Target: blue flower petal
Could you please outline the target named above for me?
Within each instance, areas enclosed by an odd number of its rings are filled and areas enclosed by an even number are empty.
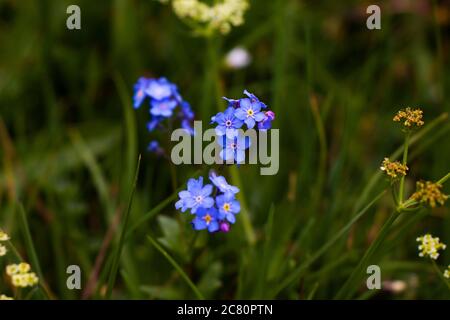
[[[208,227],[208,230],[210,233],[215,232],[219,230],[219,224],[218,222],[214,220],[215,221],[211,221]]]
[[[240,120],[245,120],[247,118],[247,114],[245,110],[241,108],[239,108],[235,110],[234,116]]]
[[[212,192],[213,188],[211,184],[208,184],[206,185],[201,189],[200,194],[201,196],[205,197],[209,196]]]
[[[250,129],[254,127],[255,125],[255,120],[251,117],[249,117],[245,119],[245,122],[248,128]]]
[[[202,205],[205,208],[210,208],[214,206],[214,199],[212,197],[208,197],[204,199]]]

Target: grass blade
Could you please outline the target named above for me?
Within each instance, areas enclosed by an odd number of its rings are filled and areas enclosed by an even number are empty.
[[[177,271],[186,282],[193,291],[199,300],[204,300],[204,297],[192,281],[179,265],[164,249],[164,248],[155,241],[152,237],[148,236],[148,239],[153,246],[162,254]]]
[[[307,269],[311,265],[319,258],[337,241],[351,228],[353,224],[357,222],[386,192],[386,189],[380,193],[368,204],[359,212],[342,228],[324,245],[312,256],[304,263],[298,267],[295,271],[292,272],[290,276],[285,279],[276,289],[274,294],[275,296],[281,291],[301,276]]]
[[[25,241],[25,245],[30,261],[32,268],[37,274],[42,285],[41,285],[47,298],[51,297],[46,286],[44,283],[44,279],[36,251],[34,245],[31,235],[24,207],[19,202],[17,211],[20,225]],[[22,260],[19,254],[18,258]],[[18,255],[17,250],[14,250]]]
[[[335,298],[338,299],[346,299],[350,298],[355,291],[357,287],[358,282],[364,270],[363,268],[369,263],[373,255],[376,251],[381,245],[384,241],[389,233],[393,224],[399,216],[399,212],[395,211],[384,224],[377,237],[372,243],[358,264],[355,268],[350,276],[345,283],[338,292]]]
[[[114,253],[111,270],[108,282],[108,287],[106,295],[106,298],[109,299],[111,298],[112,291],[116,278],[118,270],[120,259],[121,254],[125,240],[125,236],[126,232],[132,204],[133,197],[135,192],[138,178],[140,166],[141,156],[139,155],[134,179],[133,184],[128,202],[127,210],[125,213],[122,229],[118,245]]]

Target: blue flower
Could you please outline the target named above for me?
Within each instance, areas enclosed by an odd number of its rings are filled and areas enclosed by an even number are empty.
[[[158,125],[162,120],[162,118],[160,117],[152,117],[152,118],[147,124],[147,130],[150,132],[152,132]]]
[[[232,99],[230,99],[226,97],[221,97],[225,100],[228,101],[228,107],[237,108],[239,107],[240,100]]]
[[[259,100],[255,95],[251,93],[246,90],[244,90],[244,94],[249,98],[250,98],[252,102],[257,102],[261,104],[261,108],[265,109],[267,107],[266,104]]]
[[[195,133],[194,128],[192,126],[190,121],[186,119],[183,119],[181,122],[181,127],[185,130],[191,135],[193,136]]]
[[[262,121],[258,123],[258,129],[263,130],[267,130],[271,128],[271,123],[275,118],[275,114],[274,112],[269,110],[265,112],[265,116],[263,120]]]
[[[173,114],[173,110],[178,104],[178,102],[174,99],[166,99],[162,100],[152,100],[151,105],[150,113],[155,116],[158,116],[169,117]]]
[[[153,99],[157,100],[161,100],[166,99],[177,93],[177,89],[175,85],[169,82],[166,78],[162,77],[158,79],[151,79],[148,84],[145,91],[146,94]]]
[[[210,196],[212,192],[213,188],[211,184],[203,185],[203,177],[199,177],[198,179],[189,179],[187,185],[187,190],[179,192],[179,196],[180,200],[176,202],[175,207],[183,212],[184,212],[188,209],[191,209],[191,213],[196,213],[197,209],[202,208],[210,208],[214,206],[214,199]]]
[[[138,108],[139,108],[146,97],[146,90],[148,86],[149,82],[149,79],[142,77],[140,77],[134,86],[133,107],[137,109]]]
[[[227,183],[227,182],[224,176],[219,176],[213,171],[212,170],[209,177],[211,181],[221,192],[235,194],[239,192],[239,188],[238,188]]]
[[[189,103],[185,101],[182,101],[181,103],[181,107],[182,117],[184,117],[186,119],[191,120],[194,118],[194,114]]]
[[[263,112],[261,112],[261,103],[258,101],[252,101],[248,98],[240,99],[240,107],[235,110],[235,115],[237,119],[243,120],[250,129],[254,127],[256,122],[259,122],[263,120],[265,116]]]
[[[242,135],[233,138],[229,138],[225,136],[217,140],[222,149],[220,152],[220,157],[226,161],[230,159],[234,159],[238,163],[242,163],[245,159],[245,151],[250,145],[250,138]]]
[[[241,208],[240,209],[240,205],[239,201],[235,200],[234,194],[230,193],[225,193],[225,194],[217,196],[216,200],[217,206],[219,209],[219,218],[222,220],[226,220],[231,223],[235,223],[236,219],[235,218],[235,214],[239,213]]]
[[[216,134],[219,136],[227,135],[227,137],[231,138],[237,136],[237,129],[241,128],[243,124],[243,121],[236,118],[234,114],[236,109],[229,107],[224,111],[226,112],[221,112],[217,114],[217,115],[213,117],[213,122],[215,122],[219,125],[215,129]]]
[[[219,230],[218,212],[216,208],[212,207],[213,208],[199,208],[196,213],[196,217],[193,219],[192,224],[194,229],[197,230],[201,230],[208,229],[209,232],[215,232]]]
[[[157,152],[160,148],[158,141],[154,140],[152,140],[149,144],[147,148],[147,150],[153,152]]]

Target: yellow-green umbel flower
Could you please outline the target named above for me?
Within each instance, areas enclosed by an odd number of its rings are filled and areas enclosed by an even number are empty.
[[[420,203],[428,205],[433,208],[437,206],[437,204],[443,205],[448,198],[448,196],[441,192],[442,186],[443,185],[429,181],[418,181],[416,186],[417,188],[416,192],[410,197]]]
[[[30,272],[31,268],[29,264],[22,262],[23,263],[7,265],[6,269],[6,273],[11,277],[11,282],[13,286],[18,287],[30,287],[35,285],[39,282],[39,278],[37,276],[34,272]]]
[[[409,168],[398,161],[392,162],[387,158],[384,158],[384,159],[380,168],[383,172],[391,178],[396,179],[406,175]]]
[[[444,272],[444,277],[446,278],[450,278],[450,264]]]
[[[403,126],[407,129],[412,129],[421,127],[424,125],[423,116],[423,111],[420,109],[413,109],[408,107],[397,112],[398,113],[394,116],[393,121],[397,122],[401,122]]]
[[[6,266],[6,274],[9,276],[11,276],[18,273],[19,272],[18,269],[18,265],[14,264],[13,264]]]
[[[434,237],[433,238],[431,234],[427,234],[418,238],[415,240],[421,243],[418,247],[420,257],[429,257],[434,260],[436,260],[439,256],[439,250],[443,250],[446,249],[446,245],[440,242],[440,240],[438,237]]]
[[[199,0],[172,0],[172,6],[175,13],[178,16],[182,19],[188,20],[201,26],[204,27],[211,32],[213,31],[217,31],[223,34],[227,34],[231,30],[232,26],[238,26],[244,24],[244,14],[249,6],[248,0],[222,0],[218,1],[213,5],[209,5]]]
[[[0,257],[3,256],[5,256],[7,252],[7,251],[6,247],[0,244]]]
[[[14,299],[3,294],[0,295],[0,300],[12,300]]]
[[[28,273],[31,269],[30,265],[27,263],[26,263],[23,262],[18,264],[18,273],[23,274]]]
[[[10,240],[10,238],[8,234],[1,230],[0,231],[0,240],[1,242]]]
[[[11,277],[13,286],[18,287],[23,287],[21,288],[29,287],[33,286],[37,284],[39,280],[35,273],[31,272],[31,273],[20,274],[16,274]]]

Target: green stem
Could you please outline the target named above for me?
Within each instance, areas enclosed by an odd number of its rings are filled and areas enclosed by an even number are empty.
[[[241,210],[240,214],[241,216],[245,234],[248,242],[250,245],[254,245],[256,241],[256,237],[251,221],[244,191],[243,186],[241,182],[240,175],[238,169],[235,165],[230,166],[230,171],[233,183],[235,185],[240,189],[240,191],[237,196],[241,204]]]
[[[312,256],[308,259],[289,275],[275,290],[275,295],[285,288],[297,279],[317,260],[336,242],[343,236],[347,233],[350,228],[386,193],[386,190],[380,193],[369,203],[363,208],[340,230]]]
[[[349,299],[357,288],[360,282],[361,276],[374,254],[381,245],[386,239],[393,224],[399,216],[401,212],[395,211],[384,224],[380,232],[376,238],[365,253],[363,257],[355,268],[350,276],[345,283],[338,292],[335,298],[338,299]]]
[[[45,283],[43,275],[41,269],[39,261],[31,234],[26,214],[23,206],[20,202],[18,205],[18,214],[19,220],[25,241],[25,245],[30,261],[32,267],[36,272],[42,284],[41,286],[47,298],[49,298],[50,294],[46,284]],[[14,251],[17,255],[18,253],[14,247]]]
[[[444,277],[444,276],[437,264],[436,261],[431,259],[433,267],[436,272],[440,278],[445,284],[448,289],[450,290],[450,281]]]
[[[443,177],[441,179],[437,181],[437,184],[441,184],[441,185],[445,183],[450,177],[450,172],[448,173]]]
[[[204,300],[204,296],[202,294],[196,286],[184,271],[179,265],[157,242],[152,237],[148,236],[148,239],[153,246],[161,253],[178,272],[181,276],[186,282],[193,291],[199,300]]]
[[[112,294],[112,290],[115,282],[119,266],[120,258],[121,254],[125,241],[125,237],[131,209],[133,198],[137,183],[139,172],[141,157],[139,154],[139,156],[136,168],[135,175],[133,183],[128,202],[127,210],[125,213],[122,229],[118,245],[114,253],[114,257],[112,263],[111,272],[108,281],[108,287],[106,295],[106,299],[110,299]]]
[[[409,141],[410,137],[410,132],[406,133],[405,138],[403,152],[403,157],[402,164],[406,166],[408,154]],[[403,203],[404,199],[404,186],[405,176],[402,176],[400,180],[399,193],[399,202],[402,203]]]
[[[411,207],[412,206],[419,204],[416,200],[410,198],[399,205],[397,211],[403,211]],[[446,174],[446,175],[436,182],[436,183],[441,185],[445,183],[450,177],[450,172]]]

